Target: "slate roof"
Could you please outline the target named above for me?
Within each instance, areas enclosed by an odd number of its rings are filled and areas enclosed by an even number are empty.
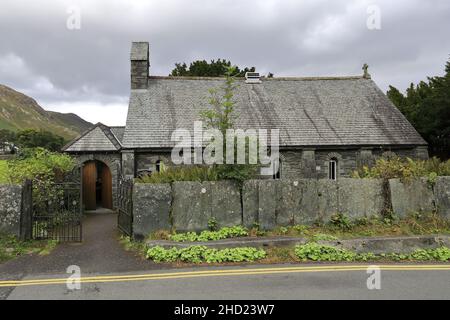
[[[125,127],[123,126],[113,126],[115,127],[110,127],[111,132],[113,133],[115,137],[118,141],[120,143],[122,143],[123,138],[125,130]]]
[[[85,132],[79,137],[61,149],[67,152],[93,152],[97,151],[108,152],[117,151],[121,149],[121,140],[123,137],[124,127],[109,127],[100,123],[98,123],[92,127]]]
[[[412,126],[371,79],[360,77],[343,77],[341,78],[284,78],[262,79],[262,84],[248,84],[242,79],[236,81],[237,88],[234,96],[238,117],[235,122],[235,128],[246,129],[253,128],[280,129],[280,146],[307,146],[311,147],[357,145],[373,146],[390,145],[427,145]],[[169,140],[174,129],[183,128],[193,132],[193,122],[200,119],[200,111],[210,108],[208,104],[208,89],[224,86],[224,78],[149,77],[148,89],[131,90],[126,127],[122,142],[123,148],[160,148],[171,147],[175,144]]]

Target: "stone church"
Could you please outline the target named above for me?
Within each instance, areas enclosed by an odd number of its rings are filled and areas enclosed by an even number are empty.
[[[349,175],[360,166],[372,164],[376,158],[395,155],[419,159],[428,159],[427,143],[371,79],[366,67],[363,76],[339,77],[299,77],[261,78],[251,82],[244,78],[235,79],[237,86],[234,97],[238,117],[234,124],[237,129],[280,129],[280,158],[277,173],[268,178],[322,178],[335,180]],[[171,134],[177,128],[193,129],[193,122],[200,119],[200,112],[208,108],[208,89],[224,86],[224,78],[180,77],[150,75],[149,44],[145,42],[133,42],[130,55],[131,71],[131,89],[126,127],[109,127],[99,123],[64,147],[63,151],[74,155],[84,166],[84,187],[92,199],[86,199],[86,208],[104,207],[113,209],[119,176],[135,177],[141,174],[159,171],[162,165],[168,167],[172,165],[170,156],[172,147]]]

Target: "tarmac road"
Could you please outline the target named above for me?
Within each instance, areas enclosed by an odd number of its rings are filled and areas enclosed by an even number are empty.
[[[218,299],[222,300],[231,299],[289,299],[446,299],[450,299],[450,265],[389,265],[381,266],[380,289],[369,290],[367,286],[368,273],[365,265],[281,265],[254,267],[235,267],[164,270],[103,275],[82,274],[79,290],[69,290],[66,284],[68,275],[40,276],[25,277],[21,282],[11,283],[0,282],[0,286],[14,285],[6,298],[11,299],[169,299],[199,299],[203,300]]]

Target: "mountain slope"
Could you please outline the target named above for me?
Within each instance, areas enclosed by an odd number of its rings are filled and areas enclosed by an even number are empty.
[[[26,129],[43,129],[59,135],[67,139],[72,139],[93,125],[74,114],[64,114],[45,110],[33,99],[25,95],[10,88],[0,84],[0,129],[6,129],[16,131]]]

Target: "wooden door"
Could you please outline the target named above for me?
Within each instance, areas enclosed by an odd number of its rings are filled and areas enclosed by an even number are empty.
[[[111,172],[108,166],[104,165],[102,169],[101,179],[102,183],[102,207],[110,209],[113,209],[112,200],[112,177]]]
[[[84,164],[83,171],[83,201],[85,206],[85,210],[96,210],[96,189],[97,171],[97,167],[95,161],[91,161]]]

